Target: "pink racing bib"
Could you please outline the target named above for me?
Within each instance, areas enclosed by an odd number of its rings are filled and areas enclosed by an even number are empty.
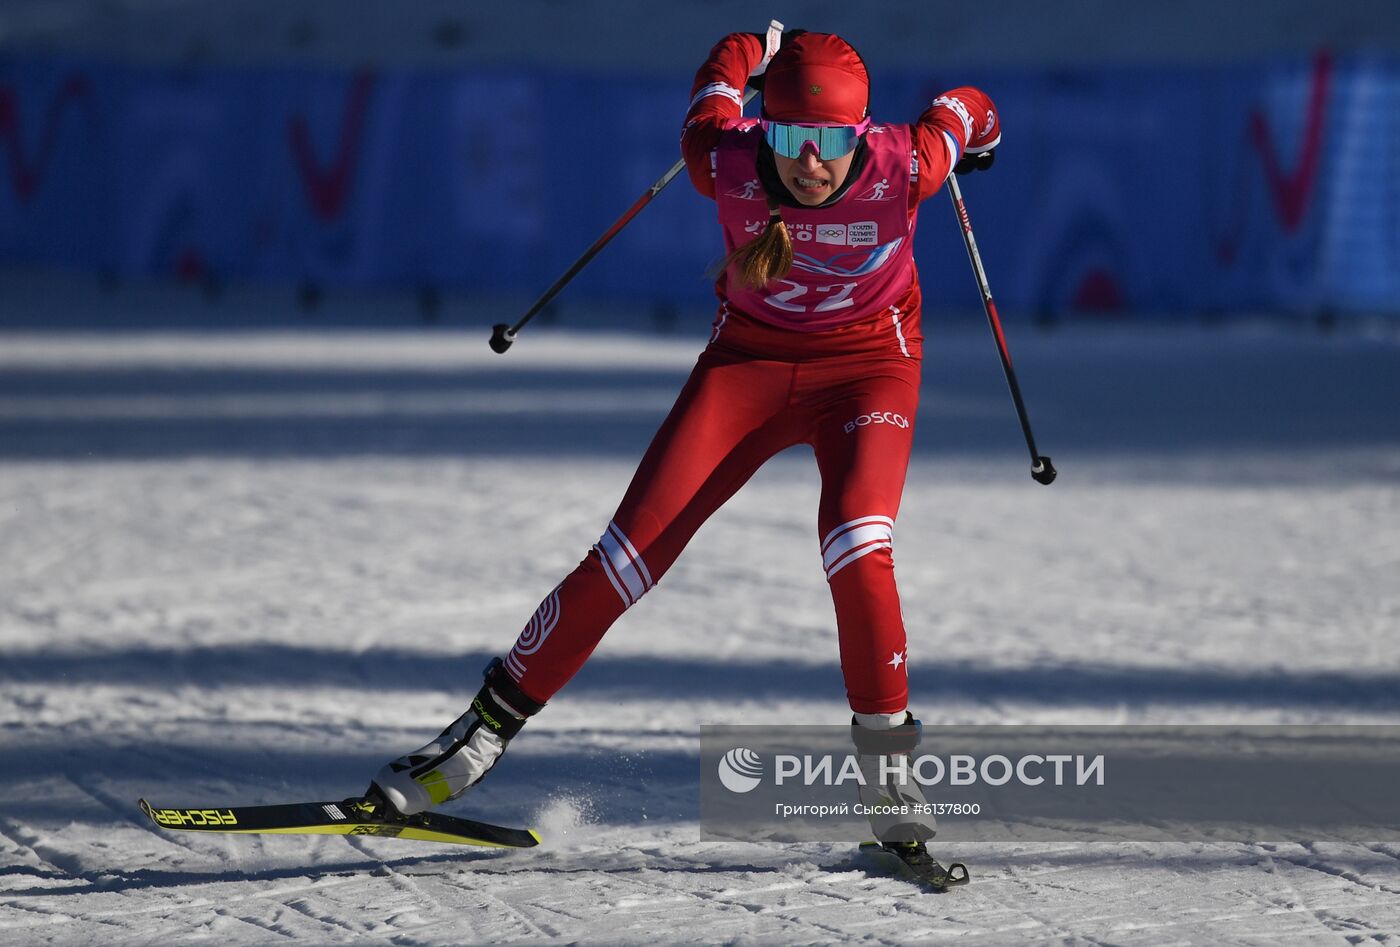
[[[784,206],[780,210],[793,241],[794,263],[791,272],[758,291],[741,286],[734,273],[737,264],[719,278],[716,291],[729,307],[776,326],[801,331],[819,331],[850,324],[889,310],[905,295],[914,279],[912,242],[917,214],[909,209],[909,187],[913,168],[909,127],[902,125],[873,125],[866,134],[867,159],[859,177],[835,205],[821,209]],[[769,220],[767,198],[757,176],[756,162],[763,135],[756,119],[737,119],[726,127],[715,153],[716,202],[727,254],[756,238]]]

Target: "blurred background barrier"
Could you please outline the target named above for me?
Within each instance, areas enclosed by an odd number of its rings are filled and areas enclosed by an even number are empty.
[[[10,42],[0,57],[0,265],[74,268],[110,278],[170,278],[216,285],[228,282],[293,283],[313,296],[326,287],[532,295],[547,286],[674,159],[695,60],[630,73],[575,66],[460,61],[455,68],[390,61],[369,69],[336,62],[171,62],[102,56],[85,49],[34,50]],[[876,119],[911,122],[941,90],[967,82],[989,89],[1002,111],[1006,139],[994,173],[969,180],[965,189],[1000,303],[1009,312],[1049,319],[1064,313],[1202,315],[1237,311],[1400,316],[1400,52],[1274,52],[1247,63],[1195,62],[913,66],[895,56],[890,67],[871,54]],[[721,253],[713,205],[679,180],[570,286],[569,299],[669,308],[703,305],[713,296],[703,271]],[[930,309],[972,307],[976,299],[951,213],[942,195],[924,204],[917,255]]]

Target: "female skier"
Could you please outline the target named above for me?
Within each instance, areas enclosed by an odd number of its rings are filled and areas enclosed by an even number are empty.
[[[841,664],[858,747],[863,734],[879,732],[877,753],[913,748],[918,726],[909,713],[906,640],[893,569],[892,538],[909,457],[920,384],[921,298],[911,245],[919,203],[937,191],[955,167],[987,166],[1001,135],[995,107],[983,92],[964,86],[938,97],[913,125],[874,123],[868,113],[869,80],[862,58],[838,35],[791,31],[770,60],[761,37],[740,32],[721,39],[697,74],[680,144],[696,189],[715,200],[727,253],[716,283],[719,305],[711,337],[668,417],[654,438],[609,526],[578,567],[546,596],[505,658],[493,661],[469,710],[433,741],[380,769],[369,791],[409,815],[456,797],[485,776],[520,729],[577,672],[609,627],[665,574],[696,530],[770,457],[796,444],[811,445],[822,480],[817,536],[835,607]],[[916,817],[874,826],[880,839],[919,846],[932,834],[932,819]],[[745,81],[763,84],[761,118],[741,117]]]

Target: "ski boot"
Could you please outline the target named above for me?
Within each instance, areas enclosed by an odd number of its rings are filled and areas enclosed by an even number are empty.
[[[909,766],[908,758],[921,739],[921,724],[908,711],[896,714],[855,714],[852,719],[851,736],[857,750],[862,779],[859,791],[860,802],[865,806],[875,837],[881,842],[924,842],[936,835],[936,821]]]
[[[482,779],[502,756],[509,742],[529,718],[544,707],[524,695],[506,672],[503,662],[497,657],[486,669],[484,686],[472,701],[470,709],[443,731],[434,741],[387,764],[378,771],[365,795],[371,801],[382,801],[402,816],[413,815],[456,798]]]
[[[946,869],[927,853],[926,842],[936,834],[936,820],[919,784],[907,765],[908,757],[921,740],[921,724],[908,711],[896,714],[857,714],[853,716],[851,731],[862,775],[859,796],[878,841],[863,843],[860,850],[868,859],[931,891],[940,892],[970,881],[966,866],[954,862]]]

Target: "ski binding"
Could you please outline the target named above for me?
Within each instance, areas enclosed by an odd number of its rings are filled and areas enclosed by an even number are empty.
[[[952,862],[946,869],[929,855],[924,844],[920,842],[883,844],[875,841],[861,843],[860,852],[863,857],[882,868],[931,892],[943,893],[956,886],[967,884],[971,880],[966,866],[959,862]]]

